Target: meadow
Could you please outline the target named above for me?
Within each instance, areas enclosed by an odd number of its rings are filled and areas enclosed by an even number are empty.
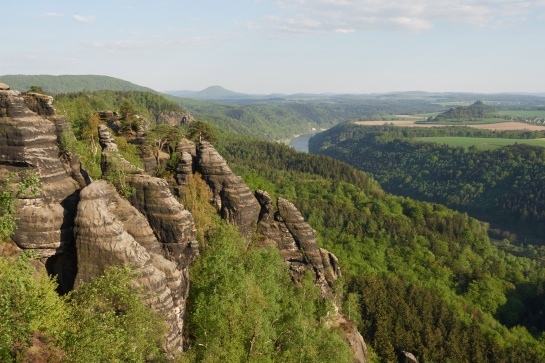
[[[545,110],[502,110],[497,112],[498,115],[505,116],[515,117],[534,118],[540,118],[545,119]]]
[[[545,139],[516,139],[494,138],[483,138],[461,137],[418,137],[417,140],[428,142],[433,142],[441,144],[445,144],[452,147],[462,147],[467,148],[474,146],[482,150],[490,150],[509,145],[518,144],[524,144],[545,147]]]

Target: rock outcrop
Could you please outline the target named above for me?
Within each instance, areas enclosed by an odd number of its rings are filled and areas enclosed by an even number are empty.
[[[82,174],[78,158],[59,149],[59,138],[67,122],[65,118],[56,116],[52,104],[52,97],[35,93],[22,94],[17,91],[2,91],[0,93],[0,168],[6,173],[17,173],[14,183],[33,175],[37,176],[42,186],[36,195],[18,194],[17,227],[12,239],[21,249],[31,249],[45,259],[46,267],[51,274],[58,275],[59,291],[64,292],[71,290],[77,267],[74,248],[73,224],[79,198],[79,190],[87,185],[88,179]]]
[[[318,247],[318,243],[316,233],[304,219],[298,209],[290,201],[279,197],[277,203],[278,209],[276,213],[270,195],[266,191],[256,190],[256,198],[261,206],[258,228],[260,238],[259,243],[264,246],[275,246],[280,252],[286,262],[290,267],[290,272],[295,282],[300,282],[306,271],[310,271],[314,274],[316,285],[320,286],[324,295],[327,295],[332,284],[340,275],[340,270],[337,259],[333,254],[326,250]]]
[[[186,125],[194,121],[194,119],[189,112],[168,111],[170,112],[163,112],[156,115],[156,124],[167,124],[173,126]]]
[[[196,170],[201,173],[202,177],[206,181],[213,193],[213,202],[222,217],[230,223],[236,226],[246,238],[251,237],[255,230],[261,208],[251,191],[241,178],[235,175],[229,167],[224,159],[213,147],[209,142],[204,141],[197,147],[197,159]]]
[[[146,293],[147,302],[157,311],[165,316],[169,327],[166,350],[171,353],[182,350],[182,334],[185,305],[189,284],[186,270],[179,269],[176,263],[165,258],[162,253],[162,245],[156,238],[146,218],[126,200],[120,197],[113,186],[104,180],[94,182],[82,191],[75,224],[75,229],[78,260],[78,272],[75,288],[82,282],[101,276],[108,267],[125,263],[140,271],[141,275],[136,282]]]
[[[148,301],[153,308],[166,316],[169,324],[167,352],[181,351],[183,340],[181,335],[187,297],[189,292],[189,276],[188,267],[198,254],[198,245],[192,216],[173,196],[166,181],[146,174],[123,158],[119,152],[116,144],[106,127],[102,125],[99,129],[99,142],[102,148],[102,159],[101,167],[104,175],[123,178],[123,182],[132,188],[126,200],[120,197],[113,186],[105,181],[96,181],[82,191],[76,222],[76,238],[79,264],[78,281],[84,281],[100,275],[109,265],[127,263],[142,271],[142,276],[137,282],[149,294]]]

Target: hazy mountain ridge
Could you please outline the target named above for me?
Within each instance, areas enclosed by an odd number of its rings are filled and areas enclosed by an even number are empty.
[[[8,75],[1,75],[0,82],[8,84],[11,88],[22,92],[27,90],[32,86],[37,86],[42,87],[44,91],[55,94],[60,93],[69,93],[87,91],[89,92],[103,90],[134,91],[139,91],[159,93],[151,88],[141,86],[124,80],[108,76],[100,75]]]

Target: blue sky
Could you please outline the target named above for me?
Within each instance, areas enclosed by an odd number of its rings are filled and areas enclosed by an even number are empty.
[[[247,0],[139,1],[117,0],[72,1],[22,0],[2,4],[2,22],[3,34],[0,51],[0,74],[99,74],[120,78],[161,91],[172,90],[200,90],[212,85],[219,85],[235,91],[249,93],[366,93],[415,90],[432,91],[505,92],[545,92],[545,0],[290,0]]]

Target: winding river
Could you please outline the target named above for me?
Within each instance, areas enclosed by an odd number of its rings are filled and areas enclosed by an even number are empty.
[[[292,148],[298,151],[304,152],[308,152],[308,143],[310,138],[316,134],[316,132],[312,133],[301,135],[293,139],[292,140],[289,145]]]

